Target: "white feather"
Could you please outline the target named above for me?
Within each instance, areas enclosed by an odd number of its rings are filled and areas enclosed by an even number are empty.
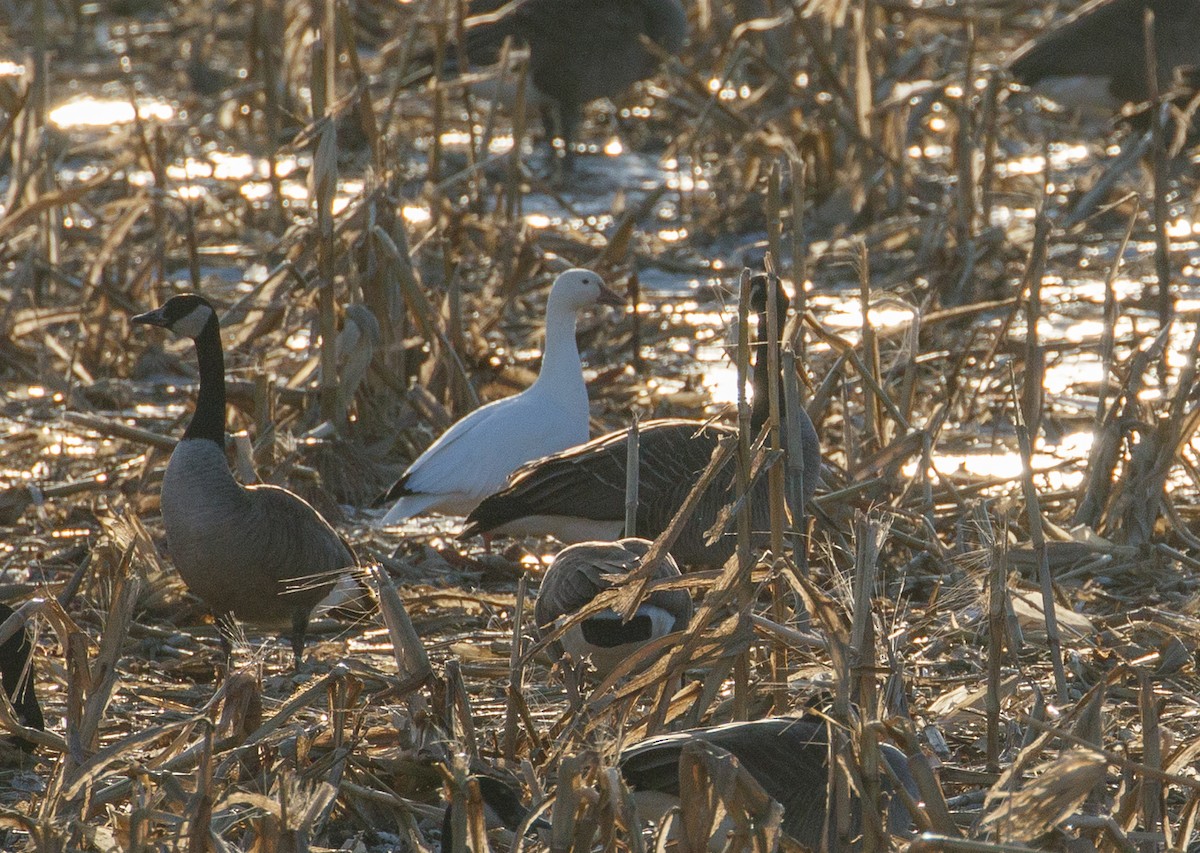
[[[488,495],[504,487],[513,471],[527,462],[582,443],[588,439],[588,399],[575,337],[576,312],[601,300],[610,304],[616,296],[605,287],[597,274],[575,268],[557,277],[547,302],[545,353],[537,382],[520,394],[487,404],[459,420],[412,463],[402,478],[409,493],[397,500],[379,524],[387,526],[424,512],[465,515]]]

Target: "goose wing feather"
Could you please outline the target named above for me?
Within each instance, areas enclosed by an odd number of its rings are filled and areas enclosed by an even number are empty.
[[[484,500],[468,517],[464,537],[491,530],[523,517],[566,515],[600,520],[624,518],[626,449],[627,431],[621,430],[602,436],[572,449],[532,462],[517,471],[506,488]],[[640,505],[646,508],[662,503],[688,482],[693,482],[707,464],[719,436],[734,434],[729,428],[686,420],[666,419],[647,422],[641,426],[639,439]],[[662,531],[647,527],[639,531],[647,535]]]

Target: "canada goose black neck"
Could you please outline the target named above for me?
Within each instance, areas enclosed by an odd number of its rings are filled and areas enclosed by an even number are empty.
[[[776,302],[777,337],[781,344],[788,305],[787,297],[776,279],[773,289],[767,276],[758,274],[752,281],[751,305],[757,318],[756,344],[751,376],[753,392],[750,423],[752,441],[759,434],[770,417],[770,387],[769,356],[770,336],[768,307],[769,287]],[[783,395],[782,372],[778,370],[774,379],[778,392],[778,398],[782,405]]]
[[[225,412],[226,402],[223,352],[218,318],[214,313],[194,340],[199,364],[200,383],[197,404],[192,418],[184,434],[183,439],[209,439],[224,448]]]

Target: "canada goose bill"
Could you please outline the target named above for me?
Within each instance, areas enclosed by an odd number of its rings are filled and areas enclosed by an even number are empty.
[[[535,383],[519,394],[487,404],[460,419],[415,460],[379,502],[393,504],[379,524],[388,527],[418,514],[466,515],[485,497],[503,487],[514,470],[527,462],[587,441],[589,420],[588,397],[575,337],[577,312],[595,304],[621,306],[626,302],[606,286],[598,274],[585,269],[571,269],[559,275],[551,288],[546,307],[546,340],[541,370]]]
[[[549,535],[568,543],[589,539],[611,539],[623,532],[625,515],[625,475],[627,431],[621,430],[519,468],[505,487],[484,500],[468,515],[461,539],[481,533],[506,533],[514,535]],[[639,427],[639,502],[636,533],[653,539],[665,530],[722,440],[737,435],[734,428],[693,420],[667,419],[646,422]],[[735,496],[732,463],[713,480],[672,548],[671,554],[683,565],[695,567],[722,566],[734,552],[736,538],[730,530],[710,544],[705,538],[721,511]],[[816,429],[802,407],[784,422],[785,430],[797,430],[802,441],[803,501],[811,500],[820,477],[821,457]],[[757,435],[768,418],[770,385],[765,347],[757,346],[753,371],[752,435]],[[767,340],[768,277],[760,275],[752,279],[752,306],[758,318],[757,343]],[[769,510],[764,481],[752,502],[752,528],[758,532],[769,528]],[[787,297],[778,287],[774,292],[780,331],[786,315]]]
[[[748,722],[739,722],[653,737],[622,750],[619,767],[627,785],[633,790],[641,818],[660,820],[667,810],[677,804],[681,786],[679,760],[684,747],[690,742],[701,741],[729,752],[784,810],[782,829],[792,840],[808,848],[821,849],[826,827],[837,825],[828,803],[829,767],[829,726],[823,719],[778,717]],[[909,793],[919,800],[919,794],[905,755],[893,746],[882,743],[880,753]],[[901,799],[893,796],[888,803],[888,830],[901,836],[912,831],[912,818]],[[857,836],[860,813],[858,799],[853,797],[853,834]],[[885,776],[881,786],[885,794],[893,789]]]
[[[587,657],[601,678],[605,678],[646,644],[674,632],[684,630],[692,617],[694,606],[691,596],[684,590],[660,590],[650,594],[628,621],[609,608],[575,623],[564,634],[554,650],[558,653],[567,652],[577,661]],[[598,594],[614,585],[612,577],[627,574],[638,567],[652,545],[648,540],[627,538],[612,542],[584,542],[567,547],[558,554],[543,578],[535,609],[538,637],[544,637],[559,622],[581,612]],[[655,571],[655,579],[678,577],[682,575],[674,560],[666,556]]]
[[[358,565],[351,547],[311,505],[287,489],[269,485],[242,486],[233,478],[224,453],[225,399],[224,363],[219,321],[212,305],[197,293],[174,296],[162,306],[133,318],[133,322],[161,327],[194,341],[200,369],[200,384],[195,411],[168,464],[162,483],[161,512],[171,558],[189,589],[208,604],[216,618],[227,660],[232,649],[227,617],[270,628],[289,627],[295,666],[299,668],[310,613],[333,586],[339,574]]]
[[[685,43],[688,29],[686,13],[680,0],[475,0],[468,5],[463,51],[469,63],[475,66],[493,64],[499,61],[506,38],[529,48],[528,80],[540,108],[548,147],[562,155],[570,166],[584,106],[600,98],[619,98],[634,84],[653,75],[658,67],[658,57],[643,45],[642,37],[648,38],[669,54],[677,54]],[[443,53],[452,66],[460,52],[452,47]],[[428,65],[435,58],[432,54],[423,58]]]
[[[35,676],[32,664],[32,642],[27,625],[22,625],[0,645],[0,677],[5,693],[16,712],[18,721],[27,728],[44,731],[45,723],[42,710],[36,693]],[[15,614],[13,608],[0,602],[0,627]],[[14,742],[22,751],[31,752],[36,745],[23,737],[15,737]]]
[[[1007,63],[1014,80],[1065,107],[1111,114],[1123,104],[1144,102],[1150,98],[1146,75],[1146,56],[1144,32],[1145,12],[1153,11],[1156,55],[1160,90],[1166,92],[1180,67],[1200,65],[1200,0],[1092,0],[1017,50]]]

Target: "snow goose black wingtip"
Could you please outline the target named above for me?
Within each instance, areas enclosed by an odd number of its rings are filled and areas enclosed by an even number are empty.
[[[309,503],[286,489],[268,485],[243,486],[234,479],[224,455],[225,392],[224,361],[218,316],[211,303],[196,293],[175,295],[160,307],[132,318],[134,322],[162,327],[194,342],[200,369],[200,386],[195,410],[183,437],[172,453],[162,484],[161,511],[172,560],[190,590],[209,605],[217,619],[226,653],[232,649],[225,621],[228,615],[257,625],[288,628],[296,667],[300,663],[310,613],[334,586],[336,574],[357,565],[357,558],[341,536]]]
[[[551,288],[546,307],[546,344],[539,378],[521,393],[484,405],[459,419],[413,462],[389,492],[399,496],[377,526],[392,526],[421,513],[467,515],[485,496],[501,489],[515,469],[528,462],[587,441],[589,416],[587,392],[575,336],[577,312],[595,304],[625,306],[625,300],[606,286],[598,273],[574,267],[557,276]]]

